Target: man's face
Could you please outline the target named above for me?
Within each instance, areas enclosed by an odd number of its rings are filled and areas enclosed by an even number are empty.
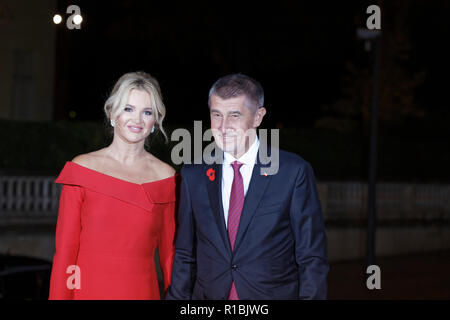
[[[248,149],[253,142],[256,136],[256,129],[260,124],[266,112],[265,108],[261,107],[256,112],[252,112],[246,105],[246,98],[244,95],[224,100],[213,94],[210,99],[210,109],[211,127],[216,143],[222,150],[231,154],[236,158],[240,158]]]

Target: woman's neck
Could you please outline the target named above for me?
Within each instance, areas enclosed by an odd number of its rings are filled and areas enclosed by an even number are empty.
[[[143,158],[146,154],[144,147],[144,142],[134,143],[129,143],[115,138],[111,144],[111,145],[107,147],[107,154],[115,160],[123,164],[131,164],[135,163]]]

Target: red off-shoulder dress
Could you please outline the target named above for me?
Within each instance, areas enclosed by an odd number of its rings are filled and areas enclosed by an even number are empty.
[[[55,240],[56,250],[53,261],[49,299],[160,299],[159,289],[154,259],[155,249],[158,248],[165,289],[169,286],[174,249],[176,186],[177,175],[162,180],[141,184],[137,184],[107,175],[68,161],[55,182],[63,185],[60,200]],[[74,287],[76,275],[79,287]]]

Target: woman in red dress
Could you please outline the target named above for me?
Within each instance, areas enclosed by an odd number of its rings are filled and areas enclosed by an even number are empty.
[[[62,184],[55,241],[56,246],[51,277],[49,299],[160,299],[159,288],[154,259],[155,249],[158,249],[165,290],[169,286],[174,248],[173,243],[175,229],[176,171],[144,149],[146,139],[155,128],[165,134],[162,127],[165,111],[157,81],[145,72],[127,73],[119,79],[105,105],[105,112],[114,130],[113,142],[106,148],[76,157],[66,163],[56,182]]]

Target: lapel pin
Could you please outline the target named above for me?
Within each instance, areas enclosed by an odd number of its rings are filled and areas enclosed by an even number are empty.
[[[215,170],[211,168],[206,172],[206,174],[210,180],[210,181],[214,181],[215,179]]]

